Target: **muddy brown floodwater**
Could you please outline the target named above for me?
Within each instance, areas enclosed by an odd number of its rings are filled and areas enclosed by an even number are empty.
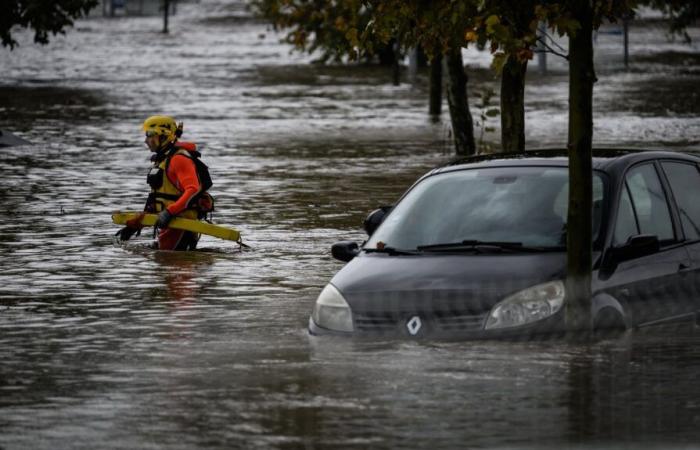
[[[700,336],[693,327],[629,333],[620,338],[585,344],[561,342],[466,342],[358,341],[309,337],[305,327],[316,295],[342,264],[329,256],[330,245],[337,240],[364,240],[360,225],[365,214],[378,205],[391,203],[421,174],[450,157],[448,125],[427,120],[426,74],[420,73],[416,84],[389,85],[390,73],[378,67],[312,67],[307,56],[292,54],[275,33],[245,16],[236,2],[206,0],[181,5],[170,35],[161,35],[159,18],[86,19],[45,47],[33,45],[29,33],[19,33],[20,49],[0,51],[0,125],[31,141],[32,145],[2,149],[0,191],[0,449],[115,448],[613,448],[698,448],[700,437]],[[617,34],[599,34],[596,97],[596,142],[600,145],[700,148],[700,39],[690,46],[668,42],[660,25],[633,25],[631,66],[623,70]],[[170,113],[185,122],[185,138],[199,142],[214,179],[215,221],[238,226],[253,251],[240,253],[232,244],[203,237],[198,253],[178,254],[146,250],[147,234],[123,247],[114,245],[110,211],[143,205],[148,158],[139,126],[152,113]],[[561,145],[566,136],[567,78],[561,63],[551,62],[549,75],[531,73],[527,93],[528,140],[532,146]],[[468,52],[473,94],[497,84],[487,68],[488,55]]]

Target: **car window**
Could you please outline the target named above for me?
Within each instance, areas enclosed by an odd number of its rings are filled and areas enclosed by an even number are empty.
[[[644,164],[631,169],[626,176],[626,181],[639,228],[639,233],[644,234],[656,235],[661,241],[674,239],[674,232],[669,208],[657,172],[652,164]]]
[[[602,211],[604,187],[602,180],[599,176],[593,177],[592,190],[592,195],[593,209],[592,213],[594,236],[594,241],[598,229],[599,229],[602,216]],[[566,223],[568,212],[568,195],[569,183],[567,182],[554,201],[554,212]]]
[[[635,216],[634,211],[628,189],[625,184],[622,190],[614,234],[613,243],[616,245],[620,245],[626,243],[629,237],[640,234]]]
[[[691,164],[670,162],[663,162],[662,166],[668,178],[675,199],[678,207],[684,233],[687,239],[695,240],[700,239],[700,202],[697,197],[700,192],[700,173],[695,165]]]
[[[378,242],[399,249],[415,249],[420,246],[460,242],[464,240],[519,242],[527,246],[561,247],[566,244],[565,227],[568,198],[568,170],[564,167],[507,167],[464,170],[433,175],[420,182],[402,199],[365,245],[369,248],[374,248]],[[600,175],[596,173],[594,177],[594,190],[601,201],[604,189]],[[598,233],[599,223],[594,223],[594,235]]]

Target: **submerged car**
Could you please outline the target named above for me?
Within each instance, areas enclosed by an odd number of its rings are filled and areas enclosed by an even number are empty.
[[[348,262],[319,294],[308,324],[311,335],[389,336],[415,338],[495,338],[556,333],[564,330],[566,258],[566,225],[568,202],[568,159],[565,151],[535,151],[514,155],[496,155],[461,160],[435,169],[418,180],[393,207],[383,207],[370,214],[364,223],[369,238],[362,246],[354,242],[339,242],[332,247],[333,257]],[[700,294],[700,157],[674,152],[648,151],[596,150],[593,159],[593,251],[592,314],[595,329],[623,329],[680,321],[699,321]]]

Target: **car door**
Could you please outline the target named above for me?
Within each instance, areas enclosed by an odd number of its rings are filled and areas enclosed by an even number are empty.
[[[612,247],[619,247],[629,242],[630,238],[640,235],[654,235],[658,237],[661,249],[655,253],[619,262],[611,277],[605,283],[609,292],[623,304],[630,325],[642,326],[662,322],[681,315],[683,311],[677,304],[677,300],[680,296],[682,272],[690,265],[690,260],[673,219],[672,210],[655,164],[652,161],[634,166],[626,173],[620,195],[613,234]]]
[[[689,313],[700,313],[700,202],[697,197],[700,193],[700,169],[697,164],[690,161],[670,160],[664,160],[661,164],[675,204],[678,211],[679,219],[683,233],[685,246],[690,256],[692,266],[682,272],[682,283],[684,287],[683,296],[680,300],[684,302],[684,309]]]

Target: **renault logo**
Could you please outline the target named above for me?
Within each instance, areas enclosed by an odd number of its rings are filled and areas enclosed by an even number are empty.
[[[420,330],[422,326],[422,324],[421,319],[417,316],[413,316],[406,324],[406,326],[409,332],[412,336],[415,336]]]

